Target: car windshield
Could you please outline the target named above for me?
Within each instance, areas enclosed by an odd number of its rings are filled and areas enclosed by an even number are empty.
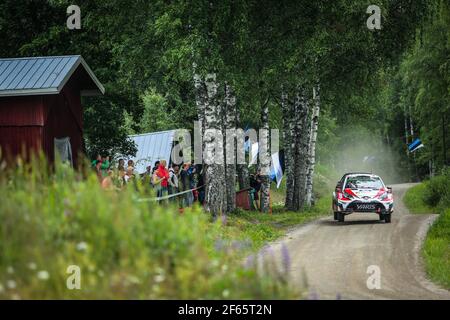
[[[355,189],[379,189],[383,187],[383,185],[380,178],[376,177],[368,176],[354,176],[348,178],[346,184],[346,188]]]

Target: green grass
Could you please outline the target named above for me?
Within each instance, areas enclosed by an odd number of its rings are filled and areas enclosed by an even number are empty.
[[[438,219],[429,230],[422,251],[424,257],[426,262],[426,270],[432,280],[450,290],[450,209],[448,209],[441,213]]]
[[[0,178],[0,299],[296,299],[301,297],[301,289],[290,287],[284,273],[276,270],[260,275],[254,262],[242,266],[242,258],[259,249],[265,244],[284,235],[288,228],[313,220],[329,212],[329,197],[321,198],[314,207],[299,213],[282,211],[283,190],[272,190],[273,199],[277,200],[273,205],[273,214],[239,211],[215,222],[197,206],[180,214],[177,207],[159,205],[153,202],[137,202],[138,198],[151,195],[144,185],[129,186],[123,191],[101,189],[96,178],[89,170],[77,172],[63,166],[57,166],[54,171],[49,170],[44,161],[35,160],[30,164],[19,162],[16,168],[2,171]],[[81,271],[81,290],[69,290],[66,285],[69,275],[67,270],[70,265],[77,265]]]
[[[128,186],[125,191],[106,191],[101,189],[95,176],[91,173],[75,172],[71,169],[58,166],[54,172],[50,172],[46,165],[35,161],[31,166],[21,163],[13,170],[4,170],[0,176],[0,299],[295,299],[300,297],[299,292],[289,286],[283,273],[259,274],[254,264],[243,266],[241,260],[243,248],[233,247],[223,250],[222,241],[229,228],[220,221],[212,222],[210,216],[197,207],[187,210],[181,215],[175,207],[161,206],[153,202],[138,202],[137,199],[146,193],[142,185]],[[81,273],[81,290],[69,290],[66,285],[69,275],[67,271],[70,265],[79,266]],[[268,238],[266,233],[254,228],[251,239]]]
[[[446,197],[449,193],[441,192],[435,192],[429,188],[438,183],[442,184],[442,177],[438,177],[439,180],[433,180],[427,181],[411,188],[406,193],[404,199],[405,204],[412,213],[436,213],[441,214],[429,230],[422,249],[422,256],[424,257],[426,272],[433,281],[450,290],[450,209],[447,205],[448,201]],[[436,195],[440,199],[435,199]],[[435,204],[427,203],[427,201]]]
[[[430,213],[434,212],[434,208],[433,208],[425,203],[424,195],[427,187],[426,183],[421,183],[409,189],[406,193],[403,200],[405,204],[408,208],[411,213],[418,214],[423,214]]]

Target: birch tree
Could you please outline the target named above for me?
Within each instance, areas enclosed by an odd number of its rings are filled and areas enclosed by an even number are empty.
[[[208,74],[205,78],[206,95],[205,104],[200,108],[204,108],[204,135],[203,133],[204,147],[205,183],[205,210],[209,212],[214,216],[224,213],[226,210],[225,174],[224,157],[221,112],[221,105],[218,98],[218,84],[216,80],[216,74]]]
[[[236,98],[231,86],[225,82],[224,89],[224,93],[225,97],[223,115],[223,124],[225,135],[224,140],[226,148],[225,149],[225,171],[226,193],[226,212],[233,212],[236,208],[236,146],[235,142],[236,138]]]
[[[263,105],[261,109],[261,126],[259,132],[259,166],[261,177],[261,212],[268,212],[270,207],[270,178],[269,180],[271,157],[270,153],[269,140],[269,115],[268,98]]]
[[[304,205],[306,197],[305,198],[306,186],[306,178],[308,146],[308,103],[305,90],[302,86],[298,91],[297,95],[296,112],[297,116],[295,126],[295,133],[296,137],[295,142],[295,162],[294,192],[294,207],[296,211],[302,209]]]
[[[241,190],[246,189],[250,187],[249,174],[249,172],[248,167],[246,163],[238,163],[236,168],[239,188]],[[236,128],[240,128],[241,126],[240,111],[236,104]]]
[[[294,183],[293,174],[294,170],[293,151],[294,150],[292,146],[293,143],[293,139],[295,136],[293,128],[293,115],[295,115],[293,105],[288,99],[288,95],[285,88],[282,86],[281,100],[281,104],[283,119],[283,135],[284,155],[285,171],[284,173],[286,181],[286,188],[285,207],[288,211],[293,209]]]
[[[311,118],[310,130],[309,151],[309,163],[307,176],[306,197],[306,205],[311,206],[314,201],[313,196],[313,181],[314,173],[316,158],[316,145],[318,129],[319,122],[320,108],[320,86],[318,85],[313,88],[313,110]]]

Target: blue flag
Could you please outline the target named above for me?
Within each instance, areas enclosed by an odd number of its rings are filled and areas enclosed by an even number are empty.
[[[416,138],[412,143],[408,145],[408,148],[409,152],[413,152],[423,147],[425,147],[419,138]]]

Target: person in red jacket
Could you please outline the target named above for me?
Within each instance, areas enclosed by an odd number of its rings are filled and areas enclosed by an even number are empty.
[[[167,195],[168,193],[168,188],[169,172],[167,168],[166,169],[166,164],[167,164],[165,160],[161,160],[157,170],[155,170],[153,177],[153,184],[155,187],[157,191],[157,197],[162,197]]]

